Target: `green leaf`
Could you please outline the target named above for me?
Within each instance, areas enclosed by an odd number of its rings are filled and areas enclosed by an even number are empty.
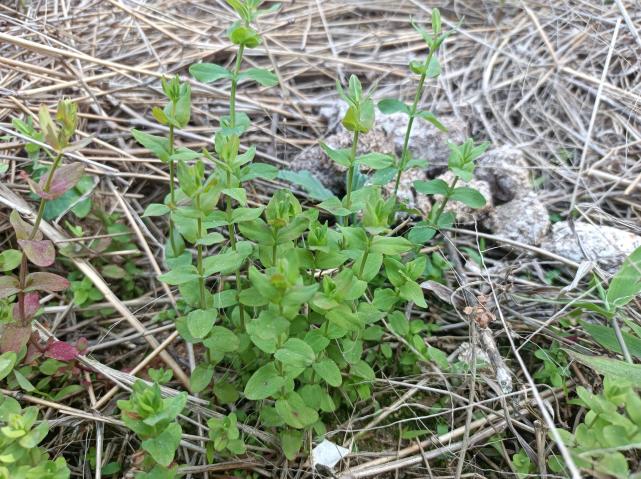
[[[165,162],[169,161],[169,143],[168,139],[148,134],[136,129],[132,129],[131,132],[136,141],[149,150],[158,158],[162,161]]]
[[[278,77],[273,73],[267,70],[258,68],[250,68],[242,72],[238,76],[239,80],[250,79],[259,83],[264,86],[270,87],[278,84]]]
[[[622,354],[622,350],[613,327],[606,326],[581,322],[582,327],[602,346],[609,351]],[[641,359],[641,339],[622,331],[622,336],[630,353],[634,356]]]
[[[427,305],[424,298],[422,289],[416,282],[412,281],[408,281],[399,288],[400,296],[405,299],[409,301],[413,301],[417,305],[426,309]]]
[[[405,337],[409,333],[410,329],[410,325],[409,321],[405,315],[399,311],[394,311],[389,317],[388,321],[389,325],[393,332],[402,337]]]
[[[408,251],[413,248],[412,242],[402,237],[391,237],[375,236],[372,240],[371,247],[371,251],[387,255],[397,255]]]
[[[231,72],[225,68],[219,65],[210,63],[198,63],[190,65],[189,70],[190,74],[199,81],[205,83],[211,83],[223,78],[231,79],[233,76]]]
[[[302,446],[303,442],[303,431],[294,430],[290,429],[286,429],[280,433],[281,445],[286,458],[291,461],[296,458]]]
[[[278,168],[273,165],[268,164],[264,163],[252,163],[241,170],[241,176],[240,181],[245,182],[257,178],[261,178],[269,180],[275,179],[279,172]]]
[[[246,384],[244,391],[246,398],[250,400],[261,400],[274,395],[283,385],[285,381],[278,372],[274,363],[270,362],[255,371]]]
[[[449,190],[449,186],[444,180],[440,179],[435,179],[427,181],[414,181],[414,187],[417,192],[428,195],[444,195],[448,194]]]
[[[207,335],[211,330],[216,320],[217,312],[214,310],[206,310],[198,309],[200,310],[195,310],[189,313],[187,317],[187,326],[190,333],[194,338],[201,339],[207,336]]]
[[[332,197],[333,193],[329,190],[310,172],[306,170],[297,171],[285,170],[280,170],[278,173],[278,178],[282,179],[303,188],[308,193],[310,197],[319,201],[323,201]]]
[[[421,111],[416,114],[416,116],[430,123],[438,129],[443,132],[447,132],[448,130],[438,119],[434,114],[428,111]]]
[[[234,271],[240,267],[244,261],[246,257],[238,252],[233,250],[217,255],[209,256],[203,260],[204,274],[206,276],[210,276],[217,273],[221,273],[225,274]]]
[[[16,369],[13,372],[15,378],[19,385],[21,389],[27,392],[31,392],[36,390],[36,389],[33,385],[21,372]]]
[[[222,193],[234,199],[239,203],[244,206],[247,204],[246,190],[243,188],[228,188],[222,190]]]
[[[163,204],[151,203],[145,210],[142,217],[152,217],[163,216],[170,212],[170,208]]]
[[[190,385],[192,393],[197,393],[201,392],[208,387],[213,377],[214,371],[215,369],[213,365],[209,364],[198,364],[191,374],[190,379]]]
[[[276,411],[286,424],[293,428],[300,429],[311,425],[318,421],[318,413],[313,409],[307,406],[301,397],[296,393],[292,392],[285,398],[278,399],[275,404]]]
[[[344,207],[340,199],[334,196],[317,205],[318,207],[327,211],[336,216],[347,216],[353,213],[351,210]]]
[[[214,244],[222,243],[226,238],[220,233],[216,232],[212,232],[197,240],[195,244],[200,245],[210,246]]]
[[[177,267],[159,276],[158,279],[170,285],[178,285],[190,282],[198,279],[199,277],[198,273],[196,269],[193,265],[186,265]]]
[[[264,209],[263,207],[255,208],[246,208],[240,207],[233,210],[232,215],[232,223],[238,223],[248,221],[252,221],[260,217]]]
[[[351,365],[350,372],[354,375],[365,380],[370,381],[375,381],[375,373],[368,363],[363,360],[359,360],[359,361]]]
[[[372,169],[378,170],[390,167],[395,164],[394,158],[392,156],[385,154],[372,152],[360,156],[356,158],[356,163],[364,165]]]
[[[351,150],[346,148],[342,149],[333,149],[328,145],[320,141],[320,145],[323,150],[328,156],[331,159],[338,164],[347,168],[350,166],[351,162],[350,158]]]
[[[486,205],[486,201],[482,194],[477,190],[472,188],[466,187],[458,187],[453,190],[450,196],[450,200],[454,200],[459,201],[473,208],[480,208]]]
[[[641,247],[639,247],[628,256],[619,270],[611,281],[606,296],[607,302],[610,308],[619,308],[630,302],[635,296],[641,292]]]
[[[437,231],[432,225],[425,221],[421,221],[411,228],[408,234],[408,238],[413,244],[421,245],[432,239],[435,235]]]
[[[227,382],[221,381],[217,381],[214,385],[214,393],[217,399],[223,404],[232,404],[236,402],[239,398],[239,394],[237,390],[233,384]]]
[[[439,76],[441,72],[441,68],[437,55],[433,55],[431,58],[426,71],[426,76],[429,78],[434,78]]]
[[[176,422],[171,422],[158,436],[146,440],[142,442],[142,448],[151,455],[152,458],[159,464],[166,467],[173,461],[176,450],[180,443],[182,431],[181,426]]]
[[[5,272],[11,271],[20,265],[22,257],[22,253],[18,250],[12,249],[6,249],[0,253],[0,271]]]
[[[630,364],[626,362],[601,356],[591,356],[585,355],[569,350],[565,350],[572,358],[592,368],[600,374],[614,378],[619,380],[636,384],[641,384],[641,365],[637,364]]]
[[[236,351],[240,345],[240,341],[234,332],[222,326],[213,326],[209,335],[203,342],[204,345],[213,352],[218,352],[223,353]]]
[[[274,356],[276,359],[285,365],[296,368],[303,368],[312,365],[315,359],[315,354],[312,348],[303,340],[295,338],[290,338],[285,343],[281,349],[277,350]]]
[[[400,112],[410,115],[410,107],[406,104],[398,100],[394,99],[384,99],[377,104],[378,108],[382,113],[387,115]]]
[[[4,379],[12,370],[17,360],[17,356],[15,352],[9,351],[0,355],[0,380]]]
[[[330,385],[334,387],[339,387],[342,383],[342,378],[340,370],[336,364],[332,359],[327,358],[322,360],[317,363],[313,364],[313,368],[316,373],[325,381]]]

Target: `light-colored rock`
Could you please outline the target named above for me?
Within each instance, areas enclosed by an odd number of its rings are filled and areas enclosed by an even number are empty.
[[[547,210],[534,191],[529,191],[504,204],[496,206],[490,213],[486,226],[496,235],[531,245],[540,245],[549,229],[550,222]]]
[[[586,260],[595,261],[602,267],[609,271],[615,271],[627,256],[641,245],[641,236],[611,226],[595,225],[585,222],[574,222],[574,232],[567,220],[553,224],[551,233],[542,246],[555,253],[578,262]]]

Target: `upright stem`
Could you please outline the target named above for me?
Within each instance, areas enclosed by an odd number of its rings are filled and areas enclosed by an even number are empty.
[[[197,268],[199,276],[200,304],[202,309],[206,309],[206,299],[205,282],[203,266],[203,246],[200,242],[197,246]],[[202,218],[199,217],[197,220],[197,232],[199,241],[203,237]],[[195,196],[196,209],[200,211],[200,195]]]
[[[355,130],[353,137],[353,141],[351,150],[350,155],[350,166],[348,170],[347,184],[346,203],[346,208],[350,209],[351,205],[351,196],[353,185],[353,180],[355,167],[354,163],[355,161],[358,143],[359,136],[359,132]]]
[[[172,210],[175,205],[175,166],[174,161],[170,159],[169,161],[170,179],[170,199],[172,206]],[[169,230],[170,242],[172,249],[172,254],[176,256],[176,244],[174,236],[174,223],[170,212],[169,223]],[[170,124],[169,127],[169,148],[170,156],[174,153],[174,126]]]
[[[235,109],[236,97],[236,93],[238,81],[238,75],[239,73],[244,51],[244,45],[240,45],[236,59],[234,72],[233,73],[231,89],[230,96],[230,123],[232,128],[235,127],[235,118],[236,114]]]
[[[436,208],[434,215],[431,219],[432,226],[436,228],[441,215],[443,211],[449,200],[451,194],[455,187],[457,183],[459,178],[455,177],[448,189],[448,194],[441,201]]]
[[[406,166],[408,159],[408,153],[409,141],[418,105],[423,93],[425,80],[426,80],[427,69],[431,61],[434,52],[431,48],[424,64],[425,70],[421,75],[416,93],[409,115],[408,123],[404,138],[404,140],[400,163],[395,182],[394,192],[394,196],[396,198],[402,173]]]
[[[236,113],[235,109],[236,101],[236,94],[239,74],[244,51],[244,45],[240,45],[237,55],[232,80],[230,95],[230,127],[233,128],[236,126]],[[234,225],[229,223],[228,228],[231,244],[233,249],[236,250],[236,244],[237,242]],[[239,295],[241,290],[240,268],[238,268],[235,275],[236,279],[236,287],[237,295]],[[232,211],[232,203],[231,199],[228,195],[226,198],[226,207],[228,218],[231,217]],[[244,326],[244,307],[239,303],[239,311],[241,327]],[[231,173],[228,169],[227,174],[227,186],[231,188]]]
[[[26,255],[23,252],[21,260],[19,275],[19,280],[21,292],[18,295],[18,303],[21,319],[21,324],[25,326],[25,307],[24,303],[25,295],[22,291],[25,287],[25,283],[28,272],[28,263]],[[44,215],[44,212],[47,201],[45,198],[41,198],[35,221],[28,237],[28,240],[33,240],[38,232],[40,224]],[[46,193],[50,189],[54,174],[56,170],[59,166],[62,159],[62,153],[58,153],[54,160],[44,185],[43,189]]]

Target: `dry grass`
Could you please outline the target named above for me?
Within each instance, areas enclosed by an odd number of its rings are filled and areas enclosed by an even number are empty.
[[[102,278],[92,264],[96,257],[91,252],[70,261],[102,291],[111,313],[90,318],[63,298],[50,296],[43,334],[69,340],[85,335],[93,349],[83,366],[98,374],[85,392],[58,403],[23,395],[21,400],[45,406],[48,417],[67,427],[55,428],[50,448],[66,455],[77,477],[93,477],[86,462],[89,447],[97,447],[100,457],[125,462],[135,447],[118,421],[114,402],[147,366],[164,364],[175,370],[174,388],[187,384],[187,372],[195,361],[169,322],[153,322],[153,315],[172,306],[173,293],[152,278],[160,269],[162,226],[141,221],[139,214],[167,189],[168,175],[161,163],[131,140],[130,127],[151,127],[150,109],[161,102],[159,77],[176,73],[193,84],[194,107],[192,126],[179,133],[179,141],[193,148],[207,147],[217,119],[227,108],[227,90],[198,84],[187,76],[187,66],[200,60],[228,64],[232,56],[223,31],[233,17],[224,1],[186,0],[11,0],[0,3],[0,133],[11,133],[11,117],[36,117],[41,102],[53,106],[62,95],[77,100],[81,114],[80,137],[93,136],[93,143],[69,155],[85,163],[96,179],[95,202],[107,212],[121,211],[140,251],[135,262],[144,273],[138,281],[146,293],[123,302],[115,292],[119,282]],[[585,220],[641,232],[641,171],[640,72],[641,37],[628,26],[641,23],[641,10],[635,1],[598,2],[577,0],[520,2],[465,0],[458,2],[438,2],[450,27],[465,16],[460,32],[445,43],[442,78],[423,100],[432,111],[458,118],[477,138],[488,138],[495,145],[511,144],[524,149],[542,198],[551,212],[566,214],[573,206]],[[420,376],[379,380],[375,396],[383,408],[375,410],[372,403],[359,405],[347,422],[334,424],[333,441],[357,444],[359,452],[344,465],[342,477],[378,477],[387,472],[409,477],[452,477],[460,463],[467,477],[511,475],[502,452],[490,458],[487,446],[499,432],[516,449],[530,443],[535,460],[550,453],[542,401],[554,408],[557,426],[570,419],[563,392],[539,386],[539,402],[533,400],[532,370],[518,360],[526,343],[547,344],[558,336],[553,327],[566,310],[552,299],[574,278],[576,265],[517,243],[509,253],[499,249],[486,253],[490,259],[505,264],[504,273],[477,277],[460,269],[447,279],[453,286],[463,282],[469,292],[490,294],[498,319],[494,328],[502,356],[513,373],[514,393],[502,392],[491,371],[456,379],[428,366]],[[419,36],[409,25],[408,17],[426,18],[427,6],[417,0],[373,1],[306,0],[285,2],[282,11],[261,21],[265,47],[251,51],[247,61],[276,70],[282,89],[242,88],[238,106],[255,120],[247,141],[257,145],[259,158],[282,166],[328,131],[318,108],[335,103],[334,81],[352,73],[378,86],[380,96],[407,95],[414,85],[406,72],[407,60],[424,48]],[[244,430],[263,446],[250,449],[247,462],[205,465],[201,433],[184,437],[182,457],[193,477],[211,477],[241,468],[266,476],[302,477],[310,472],[305,461],[286,465],[270,434],[247,425]],[[0,190],[0,227],[3,243],[9,242],[8,207],[33,212],[18,172],[29,162],[22,154],[23,139],[14,135],[0,146],[0,161],[8,162],[9,172]],[[450,308],[434,307],[427,313],[443,330],[429,340],[451,353],[470,340],[467,320]],[[433,419],[435,402],[446,408],[440,415],[450,432],[400,446],[393,437],[405,421],[415,428]],[[189,405],[197,422],[220,413],[203,400],[192,396]],[[474,233],[450,232],[454,254],[464,246],[478,248]],[[44,234],[60,244],[69,237],[60,223],[43,225]],[[574,378],[568,386],[594,381],[573,364]],[[254,200],[261,201],[273,184],[257,183]],[[544,284],[543,270],[561,272],[554,286]],[[106,233],[88,224],[87,236]],[[584,347],[593,348],[593,342],[579,340]],[[638,322],[638,311],[629,312]]]

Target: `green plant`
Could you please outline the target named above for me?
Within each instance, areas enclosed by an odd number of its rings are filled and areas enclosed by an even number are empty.
[[[640,477],[638,473],[630,476],[630,469],[626,455],[638,454],[641,449],[641,397],[638,392],[638,384],[632,384],[617,378],[605,376],[603,384],[603,392],[595,394],[580,386],[576,390],[578,398],[571,402],[587,409],[585,417],[572,433],[565,430],[558,430],[570,451],[577,466],[593,475],[606,474],[618,478]],[[555,472],[560,473],[564,471],[563,463],[553,456],[550,460],[550,468]]]
[[[122,412],[121,416],[124,424],[138,436],[141,441],[141,448],[146,453],[140,466],[145,471],[154,470],[153,474],[149,476],[143,474],[136,477],[158,477],[154,474],[163,474],[163,477],[174,477],[171,465],[174,460],[175,453],[180,443],[182,431],[180,424],[175,420],[184,408],[187,400],[187,395],[184,391],[171,398],[162,398],[159,385],[155,382],[151,385],[139,380],[134,383],[131,396],[128,400],[121,400],[116,403]]]
[[[41,198],[33,226],[23,220],[15,209],[11,214],[10,222],[15,232],[20,250],[3,251],[2,263],[4,272],[9,272],[19,266],[19,276],[10,274],[0,277],[0,299],[17,296],[17,300],[12,309],[13,322],[5,324],[0,341],[0,352],[10,351],[17,352],[26,345],[31,336],[31,321],[39,308],[39,291],[51,293],[65,290],[69,285],[68,280],[54,273],[41,271],[29,273],[29,262],[38,267],[45,268],[54,265],[56,253],[53,243],[45,239],[39,229],[48,202],[60,197],[76,185],[83,175],[84,169],[82,163],[61,164],[65,152],[78,146],[70,142],[75,133],[77,118],[76,104],[63,99],[58,104],[55,123],[45,105],[40,108],[39,114],[40,132],[36,134],[33,128],[26,129],[29,134],[33,134],[37,139],[43,139],[50,146],[45,151],[52,161],[48,173],[42,176],[37,183],[25,175],[25,179],[29,184],[34,194]]]
[[[37,422],[38,412],[37,407],[28,407],[23,409],[15,399],[6,396],[0,395],[0,463],[0,479],[66,479],[70,477],[70,472],[63,457],[51,460],[45,450],[38,446],[48,433],[49,429],[46,421]]]
[[[423,159],[412,159],[409,149],[409,142],[415,118],[421,118],[429,122],[442,131],[448,131],[431,111],[419,110],[419,103],[423,96],[426,80],[436,78],[440,75],[441,69],[438,57],[438,50],[447,37],[451,35],[453,31],[443,32],[442,28],[440,11],[436,8],[432,10],[431,33],[412,22],[412,26],[422,37],[428,48],[428,52],[424,61],[412,60],[409,65],[410,72],[420,75],[412,106],[396,99],[384,99],[377,104],[379,109],[383,114],[402,113],[408,115],[408,122],[404,138],[401,156],[395,164],[388,170],[395,175],[394,196],[396,196],[403,172],[415,167],[425,167],[428,163]]]
[[[394,353],[389,343],[379,347],[383,337],[389,337],[400,351],[406,344],[413,358],[402,359],[407,366],[418,361],[433,362],[443,370],[449,367],[445,353],[426,344],[420,333],[432,328],[422,321],[406,319],[405,312],[409,307],[428,307],[419,283],[434,270],[434,265],[420,251],[425,235],[414,241],[415,233],[405,237],[392,230],[399,207],[395,197],[383,198],[381,171],[394,167],[393,157],[374,152],[356,155],[359,136],[372,128],[375,118],[374,104],[355,76],[350,77],[347,92],[338,84],[339,94],[349,104],[342,125],[353,133],[353,143],[349,149],[338,150],[322,145],[328,156],[347,169],[347,190],[344,198],[329,197],[315,208],[304,208],[289,190],[276,191],[265,206],[248,207],[246,184],[257,177],[273,179],[278,171],[272,166],[253,162],[256,147],[241,149],[241,138],[251,125],[250,117],[235,109],[238,83],[248,79],[269,87],[278,83],[274,73],[253,68],[241,70],[244,50],[260,45],[261,37],[252,25],[259,13],[260,0],[228,2],[241,17],[229,30],[230,40],[238,47],[233,70],[214,64],[193,64],[189,72],[201,82],[231,81],[230,112],[221,118],[214,140],[214,151],[198,153],[182,148],[171,155],[162,137],[133,135],[156,154],[176,162],[177,186],[167,202],[146,207],[146,218],[170,213],[176,245],[167,261],[169,268],[159,279],[179,288],[185,309],[175,324],[185,341],[202,345],[203,356],[191,376],[191,389],[221,404],[254,401],[250,419],[276,431],[287,459],[296,457],[308,432],[325,433],[323,415],[371,398],[371,382],[377,377],[373,365],[381,364]],[[235,414],[210,421],[209,460],[218,455],[242,453],[244,449]],[[457,177],[469,180],[475,160],[487,146],[477,146],[470,140],[451,149],[450,168]],[[483,203],[479,194],[468,188],[457,188],[455,183],[433,192],[443,195],[429,224],[435,233],[441,224],[438,220],[448,200],[460,200],[477,207]],[[376,171],[368,182],[359,180],[361,167]],[[175,91],[186,91],[176,79]],[[226,237],[215,229],[225,229]],[[181,108],[188,111],[187,100]]]
[[[519,479],[522,479],[535,472],[536,468],[525,451],[521,449],[516,453],[512,457],[512,463],[513,467],[516,472]]]
[[[558,342],[553,342],[549,349],[538,348],[534,355],[543,362],[543,366],[534,374],[534,378],[547,383],[554,387],[565,387],[566,381],[570,375],[569,366],[567,355],[561,348]]]
[[[208,422],[210,443],[208,443],[207,450],[208,461],[212,462],[213,458],[214,452],[221,452],[226,450],[233,454],[241,454],[245,452],[245,445],[241,437],[240,432],[237,426],[237,417],[235,413],[231,413],[227,416],[222,418],[211,418]]]

